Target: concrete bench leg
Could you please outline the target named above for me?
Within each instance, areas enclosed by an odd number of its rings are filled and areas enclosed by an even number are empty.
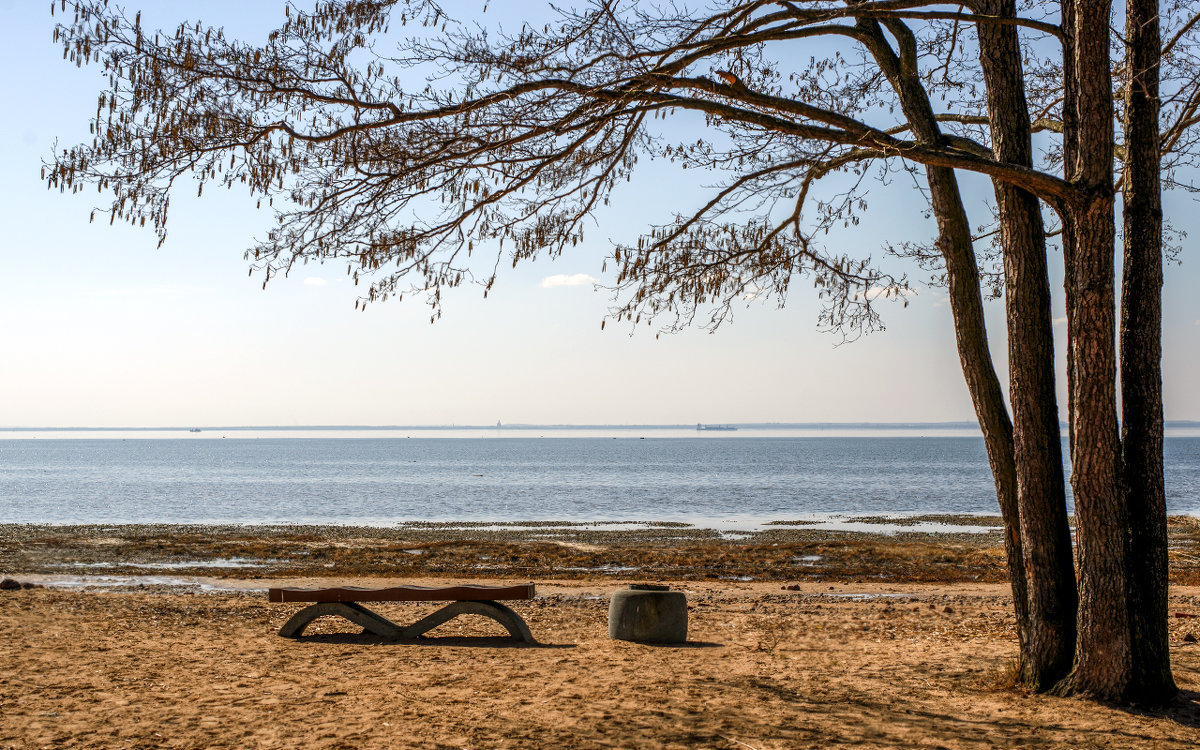
[[[509,607],[494,601],[458,601],[447,605],[403,630],[400,638],[416,638],[457,616],[465,614],[475,614],[490,618],[505,627],[512,638],[518,641],[530,643],[535,642],[527,625],[521,617]]]
[[[308,624],[319,617],[333,615],[340,616],[362,627],[367,631],[388,639],[397,639],[402,637],[402,627],[354,602],[331,602],[313,604],[299,611],[280,628],[279,633],[281,637],[294,638],[299,637]]]
[[[380,615],[354,602],[333,602],[312,604],[299,611],[280,628],[279,636],[289,638],[298,638],[310,622],[322,616],[340,616],[362,627],[368,632],[392,640],[414,639],[459,615],[474,614],[490,618],[505,627],[512,638],[518,641],[531,643],[535,642],[527,625],[521,617],[509,607],[494,601],[458,601],[447,605],[410,626],[403,628]]]

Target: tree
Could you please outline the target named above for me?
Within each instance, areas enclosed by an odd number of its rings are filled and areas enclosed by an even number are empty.
[[[1065,505],[1058,409],[1055,388],[1053,331],[1045,233],[1038,197],[1017,185],[995,180],[994,186],[1006,277],[1006,316],[1009,344],[1010,399],[1014,418],[1014,461],[1019,470],[1017,493],[1018,516],[1024,552],[1023,569],[1028,582],[1028,635],[1021,666],[1022,681],[1036,690],[1053,686],[1070,671],[1076,632],[1075,611],[1078,601],[1073,568],[1070,533]],[[1032,128],[1025,93],[1021,46],[1016,26],[1007,24],[980,24],[978,30],[980,65],[987,92],[987,108],[993,151],[998,160],[1033,169]],[[978,11],[998,18],[1015,19],[1017,15],[1013,0],[994,0],[979,5]]]
[[[500,263],[562,253],[580,241],[585,221],[646,155],[730,176],[706,203],[615,249],[617,320],[692,322],[705,313],[714,326],[747,291],[784,300],[794,280],[810,277],[826,305],[822,323],[854,333],[879,326],[875,298],[904,292],[907,284],[866,259],[830,252],[815,241],[823,229],[855,218],[866,207],[856,187],[826,200],[811,197],[813,184],[836,172],[864,180],[877,171],[908,170],[927,192],[939,227],[935,247],[912,251],[945,270],[963,370],[982,426],[1003,514],[1026,683],[1117,700],[1164,700],[1173,690],[1164,638],[1147,648],[1134,645],[1134,635],[1165,633],[1165,511],[1161,490],[1161,389],[1155,390],[1157,349],[1138,343],[1156,335],[1159,313],[1151,300],[1162,233],[1153,223],[1159,138],[1150,91],[1161,50],[1147,16],[1157,9],[1131,0],[1126,95],[1126,190],[1136,210],[1126,216],[1126,239],[1142,237],[1127,263],[1122,389],[1143,394],[1147,419],[1129,420],[1123,444],[1116,421],[1113,65],[1109,58],[1108,2],[1064,0],[1058,18],[1021,16],[1011,0],[980,0],[953,7],[915,0],[837,2],[749,0],[709,12],[598,0],[547,25],[497,37],[455,25],[433,0],[322,1],[309,13],[293,8],[263,46],[246,45],[199,23],[182,25],[172,34],[152,33],[101,0],[59,3],[73,18],[55,32],[69,59],[101,63],[111,79],[99,101],[92,142],[57,155],[46,180],[66,191],[93,184],[113,192],[109,218],[151,225],[165,238],[169,196],[181,177],[248,189],[270,204],[282,197],[276,229],[246,255],[266,281],[300,263],[345,261],[355,281],[370,279],[361,303],[424,292],[437,317],[443,290],[474,280],[490,290]],[[991,177],[996,195],[1010,346],[1010,421],[984,336],[979,267],[956,174],[959,169]],[[1080,572],[1077,619],[1054,394],[1043,206],[1060,216],[1067,273],[1069,416]],[[659,117],[701,122],[713,136],[675,144],[653,125]],[[423,30],[385,55],[372,46],[393,20],[419,22]],[[394,70],[423,64],[438,68],[440,84],[408,91]],[[1023,73],[1041,45],[1059,48],[1058,62],[1034,72],[1055,85],[1030,86]],[[1035,128],[1062,135],[1050,162],[1034,164],[1031,134]],[[816,40],[849,48],[795,64],[786,51]],[[1132,584],[1137,559],[1152,560],[1157,584],[1145,598]],[[1196,112],[1183,106],[1167,141],[1184,146]],[[1182,23],[1175,45],[1196,23]]]
[[[1126,41],[1128,48],[1124,93],[1126,146],[1125,171],[1122,177],[1124,248],[1120,336],[1122,403],[1122,452],[1126,501],[1130,517],[1128,597],[1130,601],[1134,692],[1165,699],[1175,688],[1169,668],[1169,650],[1165,618],[1155,615],[1166,611],[1168,587],[1165,492],[1163,474],[1163,415],[1161,361],[1161,290],[1163,278],[1163,247],[1159,79],[1161,40],[1158,2],[1147,0],[1129,0],[1126,12]]]

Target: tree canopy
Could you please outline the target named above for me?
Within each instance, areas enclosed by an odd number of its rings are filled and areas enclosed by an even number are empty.
[[[978,23],[1009,23],[1027,31],[1028,85],[1034,132],[1061,133],[1062,69],[1050,47],[1063,35],[1051,10],[1032,2],[1028,18],[999,19],[969,8],[914,0],[843,4],[839,2],[738,2],[717,10],[607,2],[562,11],[554,22],[509,33],[462,24],[434,0],[329,1],[307,10],[288,5],[281,25],[262,46],[227,38],[222,28],[186,21],[172,32],[153,32],[107,3],[57,1],[58,13],[71,17],[55,34],[69,60],[102,64],[111,86],[98,100],[93,143],[62,152],[48,174],[50,184],[75,191],[90,182],[113,192],[108,218],[149,226],[165,238],[171,191],[181,177],[198,177],[199,187],[243,185],[278,210],[278,226],[246,254],[265,280],[307,261],[347,261],[354,278],[367,277],[364,303],[419,289],[438,307],[441,289],[474,280],[491,287],[495,267],[543,253],[557,254],[581,241],[587,217],[630,175],[640,158],[666,158],[690,169],[731,175],[692,213],[670,217],[612,255],[624,297],[620,315],[683,313],[687,322],[708,302],[724,306],[745,294],[783,296],[796,276],[809,275],[829,305],[824,322],[853,329],[878,325],[871,300],[906,288],[865,258],[829,250],[813,240],[832,224],[856,220],[866,206],[858,190],[814,197],[813,183],[836,171],[865,177],[873,167],[918,163],[972,170],[1021,184],[1050,202],[1071,198],[1070,185],[1048,173],[1000,163],[993,158],[974,29]],[[1179,27],[1164,49],[1176,95],[1166,100],[1164,147],[1168,179],[1193,160],[1200,89],[1187,75],[1196,59],[1185,2],[1174,4]],[[937,143],[914,134],[885,78],[861,48],[873,25],[909,35],[898,61],[918,71],[931,97],[942,105]],[[702,118],[712,136],[680,143],[654,120],[688,114]],[[489,269],[467,258],[488,241],[509,246]],[[422,31],[389,44],[376,41],[394,26],[416,25]],[[1045,168],[1061,161],[1061,142],[1047,144]],[[936,270],[938,254],[909,248]],[[805,54],[806,42],[829,54]]]
[[[1061,180],[993,161],[985,140],[951,134],[935,145],[913,137],[902,118],[888,117],[895,98],[875,67],[841,54],[800,61],[776,59],[777,46],[817,37],[862,38],[861,17],[913,18],[932,24],[932,37],[920,46],[950,44],[952,55],[970,32],[964,13],[925,11],[916,1],[845,8],[833,3],[741,3],[711,14],[609,2],[565,12],[554,23],[504,36],[457,23],[435,1],[325,2],[307,12],[289,6],[282,24],[261,47],[226,38],[221,28],[185,22],[172,33],[151,32],[105,3],[58,4],[72,21],[57,32],[67,58],[101,63],[112,87],[99,98],[92,145],[62,152],[47,179],[68,190],[90,182],[113,192],[109,218],[150,225],[164,238],[171,191],[183,176],[197,176],[200,187],[243,185],[272,205],[279,198],[278,226],[247,254],[267,280],[300,262],[346,260],[354,277],[370,276],[364,303],[419,288],[438,306],[441,289],[475,279],[490,288],[495,274],[468,260],[476,244],[509,242],[507,263],[578,244],[587,218],[632,171],[639,158],[665,157],[687,168],[732,176],[691,214],[670,217],[612,255],[626,299],[621,314],[695,313],[697,307],[753,293],[784,295],[794,277],[808,274],[830,304],[826,323],[869,328],[878,322],[870,300],[904,287],[862,259],[820,248],[812,239],[832,223],[855,220],[864,203],[855,191],[811,202],[811,184],[831,172],[852,170],[862,177],[873,162],[904,159],[973,169],[1041,184],[1050,195],[1067,191]],[[719,136],[678,143],[653,120],[693,112]],[[396,22],[438,29],[377,50],[374,40]],[[400,70],[415,67],[436,73],[435,82],[406,90]],[[977,82],[951,80],[948,67],[934,91],[975,90]],[[1037,33],[1054,33],[1051,23],[1029,21]],[[979,102],[962,102],[979,124]]]

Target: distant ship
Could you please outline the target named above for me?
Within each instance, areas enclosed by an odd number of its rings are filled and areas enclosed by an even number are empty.
[[[699,431],[736,431],[738,427],[730,425],[708,424],[697,423],[696,428]]]
[[[189,432],[194,433],[198,433],[202,431],[200,428],[191,428],[190,427]]]

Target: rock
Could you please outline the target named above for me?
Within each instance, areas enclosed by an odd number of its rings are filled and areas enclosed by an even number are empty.
[[[1189,643],[1193,643],[1197,642],[1197,638],[1195,634],[1189,633],[1183,637],[1183,641]]]
[[[0,583],[0,590],[20,590],[22,587],[18,581],[10,578],[4,578]]]
[[[687,607],[685,595],[681,592],[668,590],[668,587],[645,587],[636,585],[629,588],[615,592],[610,602],[609,617],[609,636],[614,639],[650,643],[684,643],[687,638]]]
[[[45,587],[43,585],[30,582],[21,582],[21,588],[26,590],[35,589],[42,589]]]

